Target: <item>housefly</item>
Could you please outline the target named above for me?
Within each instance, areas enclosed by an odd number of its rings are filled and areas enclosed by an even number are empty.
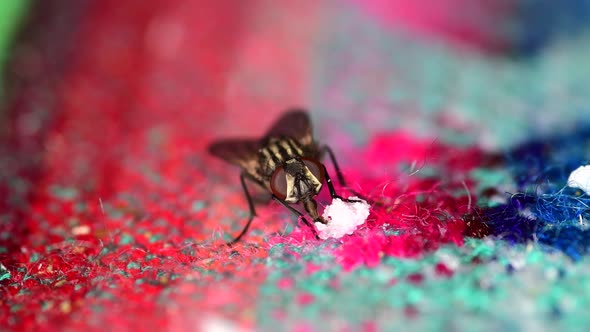
[[[247,222],[240,234],[231,241],[229,245],[235,244],[246,234],[252,221],[256,214],[253,200],[247,185],[247,180],[270,193],[272,198],[298,216],[309,226],[317,237],[317,233],[312,223],[298,210],[290,205],[301,203],[313,222],[328,223],[317,211],[317,203],[314,197],[318,195],[325,181],[332,197],[352,202],[357,201],[344,199],[337,195],[325,166],[319,160],[327,153],[333,164],[340,184],[345,187],[345,181],[331,149],[327,145],[321,146],[314,141],[310,119],[306,112],[302,110],[290,110],[285,113],[275,122],[261,139],[226,139],[213,142],[209,147],[209,153],[241,168],[240,180],[248,203],[250,214]]]

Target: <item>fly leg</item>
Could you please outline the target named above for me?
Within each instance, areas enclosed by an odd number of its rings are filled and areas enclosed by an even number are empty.
[[[325,165],[321,165],[324,167],[324,173],[326,181],[327,182],[331,197],[333,199],[337,198],[343,201],[351,203],[360,202],[360,200],[354,199],[346,199],[338,195],[337,195],[330,177],[326,168]],[[353,190],[352,192],[356,194]]]
[[[334,167],[338,181],[342,187],[347,187],[346,181],[343,176],[334,154],[330,147],[326,145],[321,147],[320,152],[322,154],[327,153]],[[344,201],[349,202],[360,202],[357,200],[352,200],[344,199],[336,194],[332,183],[328,173],[326,167],[324,166],[325,175],[332,198],[338,198]],[[362,195],[355,191],[349,188],[349,191],[356,196],[363,199]]]
[[[341,186],[346,187],[346,182],[342,174],[339,166],[337,162],[334,154],[330,147],[326,145],[325,145],[321,147],[320,152],[321,154],[326,153],[327,153],[334,167],[339,182]]]
[[[282,200],[273,194],[272,198],[288,209],[293,213],[299,217],[301,217],[306,225],[311,229],[315,237],[315,238],[319,240],[319,237],[316,230],[314,225],[310,222],[305,217],[301,212],[294,208],[290,205],[286,201]]]
[[[249,179],[259,185],[261,185],[258,181],[247,174],[248,173],[243,172],[240,175],[240,180],[248,203],[249,209],[250,214],[247,222],[245,226],[239,235],[231,241],[226,244],[231,246],[238,242],[247,232],[253,219],[257,215],[255,210],[253,201],[251,196],[248,190],[245,179]]]

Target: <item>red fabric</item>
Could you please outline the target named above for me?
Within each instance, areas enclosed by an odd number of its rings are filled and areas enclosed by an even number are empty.
[[[361,168],[346,173],[352,188],[357,188],[371,204],[371,213],[365,225],[361,226],[353,235],[343,236],[341,245],[335,252],[336,257],[346,271],[362,265],[373,267],[378,265],[383,256],[415,258],[434,250],[443,244],[452,243],[462,246],[465,235],[481,237],[487,234],[481,223],[474,220],[469,226],[463,217],[474,210],[477,198],[473,187],[475,183],[468,175],[471,170],[482,165],[485,159],[484,153],[478,149],[449,146],[433,140],[413,138],[410,134],[402,132],[395,132],[375,136],[364,150],[349,153],[360,157],[364,164]],[[301,227],[286,237],[275,238],[272,242],[299,243],[313,237],[307,227]],[[415,168],[400,169],[400,165],[404,163]],[[435,173],[429,177],[428,172]]]

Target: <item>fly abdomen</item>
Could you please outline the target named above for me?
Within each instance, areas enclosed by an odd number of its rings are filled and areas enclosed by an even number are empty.
[[[302,149],[299,145],[299,144],[294,141],[293,139],[289,138],[287,138],[284,143],[295,153],[299,156],[303,156],[304,153]]]

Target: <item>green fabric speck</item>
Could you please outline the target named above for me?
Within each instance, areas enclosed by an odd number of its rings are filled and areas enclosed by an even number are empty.
[[[11,274],[10,271],[8,271],[4,265],[0,264],[0,281],[7,280],[8,280],[11,278]]]
[[[129,262],[126,267],[128,269],[140,269],[140,264],[139,264],[135,262]]]

